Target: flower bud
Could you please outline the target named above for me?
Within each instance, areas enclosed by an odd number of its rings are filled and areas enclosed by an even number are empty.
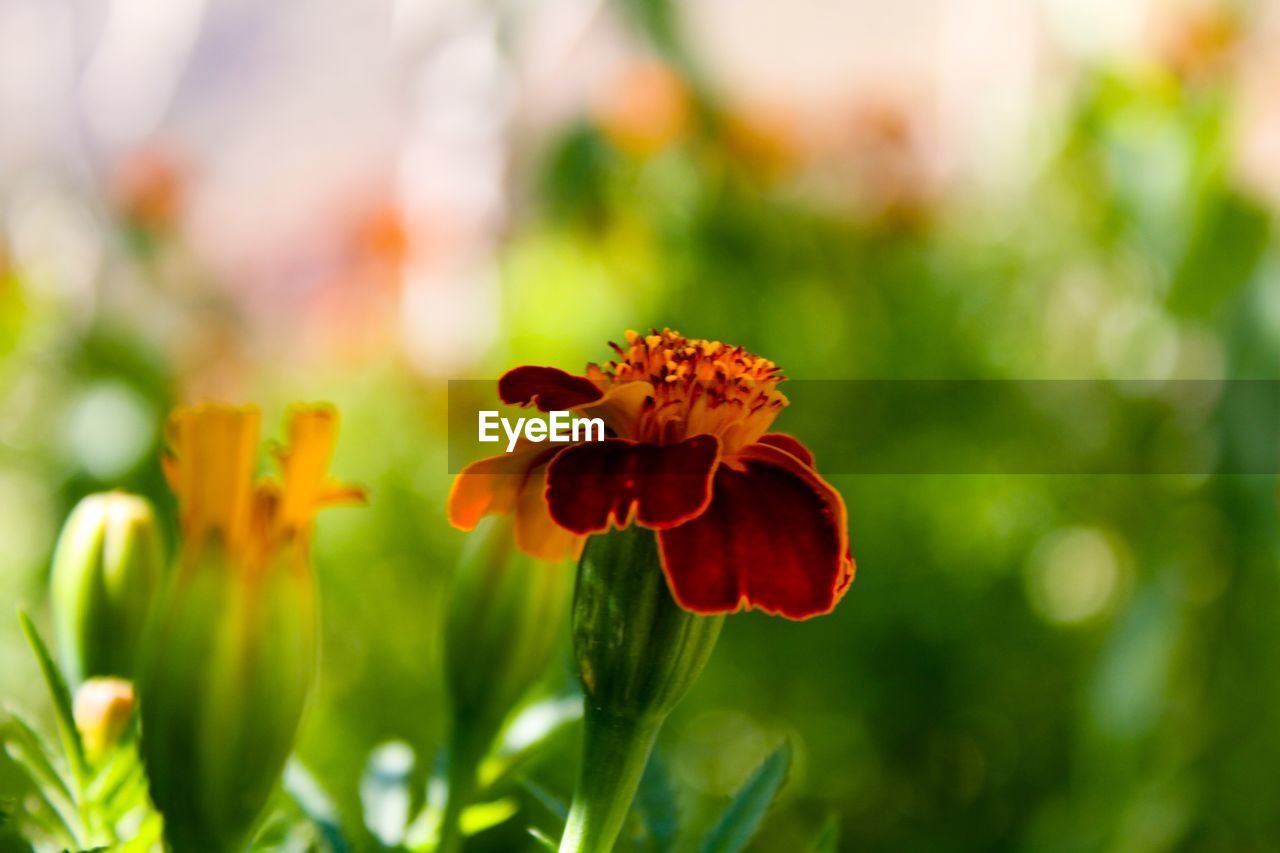
[[[75,724],[84,745],[87,757],[92,762],[97,762],[107,755],[123,737],[134,710],[135,698],[133,686],[129,681],[117,678],[101,677],[89,679],[78,688],[74,697],[73,714]]]
[[[179,499],[183,538],[177,567],[157,607],[140,669],[141,749],[154,803],[164,817],[165,836],[173,850],[242,850],[286,764],[317,667],[317,600],[310,555],[314,516],[325,505],[362,500],[362,493],[328,479],[327,468],[337,431],[337,414],[328,407],[296,408],[290,415],[288,444],[277,453],[281,480],[254,480],[258,414],[253,408],[205,406],[178,410],[171,419],[166,473]]]
[[[547,669],[563,629],[574,574],[568,561],[546,562],[525,555],[515,546],[512,516],[485,518],[468,539],[454,583],[445,629],[444,662],[451,716],[449,755],[449,794],[442,826],[442,849],[455,844],[455,823],[473,792],[476,771],[509,714]]]
[[[627,528],[589,537],[580,560],[572,616],[574,653],[584,693],[584,751],[576,790],[560,850],[610,850],[628,811],[659,728],[698,677],[712,652],[723,622],[723,615],[705,616],[686,611],[672,599],[663,571],[654,532],[633,524]]]
[[[510,516],[485,519],[468,539],[453,587],[445,631],[445,669],[454,726],[476,733],[471,737],[489,741],[517,703],[546,670],[562,630],[573,579],[572,565],[544,562],[524,555],[515,547],[512,520]]]
[[[51,594],[58,646],[68,678],[74,683],[97,676],[133,677],[138,646],[154,596],[163,577],[162,548],[153,509],[145,499],[119,491],[86,496],[71,513],[61,533],[54,557]]]
[[[143,752],[154,802],[165,818],[165,835],[175,850],[228,850],[243,846],[278,778],[292,746],[317,665],[317,608],[313,579],[306,565],[277,565],[249,575],[213,548],[197,564],[184,566],[160,605],[142,673]]]

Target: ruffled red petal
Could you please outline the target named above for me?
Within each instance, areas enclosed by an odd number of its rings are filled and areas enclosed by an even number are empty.
[[[812,467],[815,462],[813,455],[806,446],[793,436],[782,433],[769,433],[764,435],[759,439],[759,443],[773,446],[789,453],[806,465]]]
[[[793,619],[803,619],[831,611],[853,578],[854,564],[848,553],[847,516],[841,496],[801,459],[771,442],[752,445],[719,466],[714,478],[712,502],[704,513],[680,526],[659,533],[664,568],[674,597],[685,608],[700,613],[723,613],[751,607]]]
[[[642,444],[619,438],[581,444],[564,450],[548,467],[547,496],[551,517],[563,527],[580,535],[606,530],[611,522],[622,528],[634,519],[644,526],[659,529],[677,525],[703,512],[711,501],[711,485],[719,454],[719,441],[712,435],[698,435],[672,445]]]
[[[508,371],[498,380],[499,397],[507,404],[524,405],[534,404],[541,412],[565,411],[598,401],[605,395],[594,383],[584,377],[573,375],[553,367],[521,366]]]

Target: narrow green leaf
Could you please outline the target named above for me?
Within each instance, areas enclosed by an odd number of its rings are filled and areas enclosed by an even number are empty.
[[[577,729],[582,713],[582,703],[580,695],[569,698],[548,699],[525,708],[506,726],[496,753],[482,762],[479,774],[481,797],[496,795],[518,773],[543,756],[553,752],[572,738],[579,737]]]
[[[559,849],[557,843],[543,832],[535,827],[530,827],[527,831],[543,849],[550,851],[553,853]]]
[[[131,749],[121,749],[116,751],[107,765],[98,771],[87,792],[89,800],[96,803],[112,800],[130,776],[139,770],[141,765],[136,752]]]
[[[810,853],[837,853],[839,840],[839,822],[838,817],[835,813],[828,815],[810,848]]]
[[[6,749],[13,758],[21,764],[35,783],[56,790],[69,804],[73,804],[75,800],[69,784],[55,766],[51,757],[52,751],[44,737],[21,715],[11,709],[10,714],[12,726],[10,737],[6,741]],[[14,754],[15,747],[22,751],[22,759]]]
[[[569,808],[564,802],[533,781],[523,777],[519,784],[553,815],[559,819],[562,823],[567,819]]]
[[[88,769],[80,736],[74,722],[71,694],[61,673],[51,656],[46,645],[26,612],[20,609],[18,615],[22,630],[36,657],[53,702],[58,731],[72,773],[78,785],[83,785],[88,777]]]
[[[137,765],[129,774],[121,779],[119,785],[110,790],[105,800],[101,802],[102,807],[114,813],[122,813],[127,812],[140,805],[150,808],[150,802],[148,798],[147,781],[146,775],[141,766]]]
[[[80,845],[75,820],[65,805],[60,804],[49,788],[36,784],[31,791],[36,801],[44,809],[35,811],[29,808],[24,810],[29,817],[38,821],[48,832],[78,849]],[[10,751],[16,761],[23,764],[23,759],[19,758],[17,753]],[[11,751],[16,747],[20,751],[22,747],[10,742]]]
[[[464,836],[474,835],[505,822],[517,813],[519,808],[515,801],[507,799],[472,805],[464,810],[460,819],[461,829]]]
[[[643,820],[650,847],[658,851],[667,851],[675,848],[679,824],[679,806],[666,764],[656,751],[651,756],[637,792],[636,806]]]
[[[37,755],[28,751],[27,745],[16,741],[10,741],[6,746],[6,751],[12,760],[27,773],[40,797],[69,829],[74,825],[76,812],[74,802],[70,799],[56,786],[45,781],[42,772],[38,770],[41,760]]]
[[[785,743],[768,756],[737,792],[715,825],[706,837],[700,849],[705,853],[736,853],[745,847],[758,828],[765,814],[785,781],[790,766],[791,752],[789,745]]]
[[[283,787],[308,819],[313,823],[324,842],[333,853],[346,853],[350,848],[341,827],[337,809],[332,800],[310,771],[296,759],[291,758],[286,765],[283,782]]]
[[[131,838],[119,844],[113,853],[152,853],[156,850],[160,849],[163,826],[162,819],[157,811],[149,811],[142,819]]]
[[[37,796],[34,800],[29,799],[23,804],[21,815],[23,829],[34,828],[38,833],[46,836],[51,840],[65,845],[69,848],[79,848],[69,829],[61,817],[51,810],[45,802]]]

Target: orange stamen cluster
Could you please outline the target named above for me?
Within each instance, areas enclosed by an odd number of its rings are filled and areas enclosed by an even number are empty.
[[[773,361],[754,355],[740,346],[729,346],[720,342],[687,338],[669,329],[644,335],[631,331],[626,332],[626,347],[610,342],[619,358],[601,365],[588,364],[587,377],[603,389],[631,382],[647,382],[654,389],[637,423],[638,434],[630,437],[640,441],[675,442],[692,435],[709,434],[719,437],[727,454],[759,439],[789,400],[775,388],[785,378]]]

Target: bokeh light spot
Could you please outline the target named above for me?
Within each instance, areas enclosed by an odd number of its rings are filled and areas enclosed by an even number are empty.
[[[1084,623],[1104,613],[1114,602],[1121,584],[1121,561],[1116,549],[1107,535],[1097,528],[1063,528],[1046,536],[1035,548],[1027,564],[1026,579],[1027,594],[1036,612],[1051,623],[1069,625]]]
[[[128,386],[116,381],[106,381],[91,386],[72,403],[66,422],[66,440],[72,456],[87,473],[100,480],[109,480],[119,477],[134,467],[152,444],[156,417],[150,405]]]

